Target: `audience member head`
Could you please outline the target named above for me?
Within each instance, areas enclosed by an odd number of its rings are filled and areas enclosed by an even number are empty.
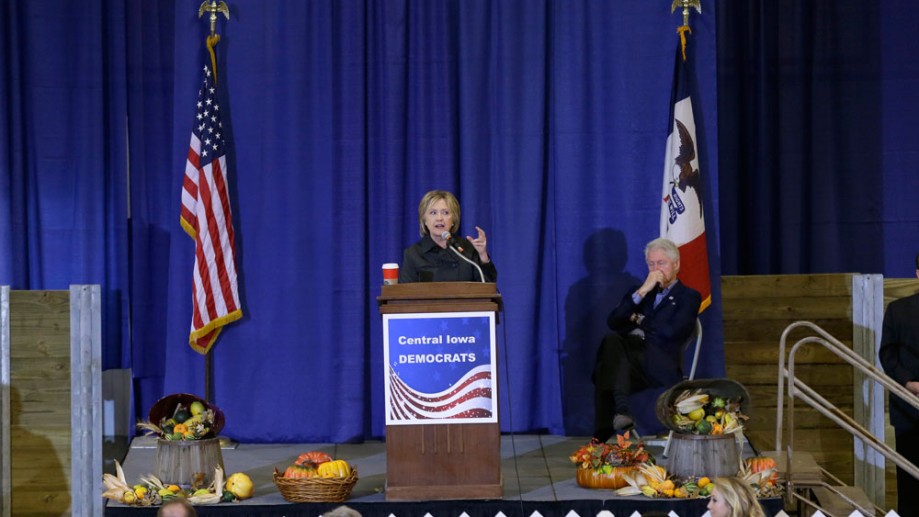
[[[362,514],[356,510],[345,505],[342,505],[322,514],[322,517],[362,517]]]
[[[197,513],[193,505],[183,498],[177,498],[164,502],[157,512],[157,517],[196,517]]]
[[[680,254],[678,246],[670,240],[665,238],[658,238],[651,241],[646,245],[644,250],[645,258],[647,259],[652,251],[659,250],[664,252],[664,254],[674,262],[678,262],[680,259]]]
[[[735,477],[721,477],[715,479],[711,497],[707,507],[712,517],[765,517],[764,511],[757,500],[754,490],[743,481]]]
[[[441,190],[433,190],[426,193],[422,198],[418,206],[419,228],[421,237],[431,234],[428,225],[428,220],[426,217],[433,205],[442,200],[445,204],[450,216],[450,227],[445,231],[449,231],[453,236],[458,233],[460,225],[460,216],[461,212],[459,203],[456,197],[450,192]]]

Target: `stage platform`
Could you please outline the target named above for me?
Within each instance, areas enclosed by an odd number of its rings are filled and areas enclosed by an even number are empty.
[[[227,474],[242,471],[251,477],[255,485],[255,497],[241,502],[198,507],[199,516],[257,516],[316,517],[341,505],[332,503],[287,503],[271,480],[274,469],[284,470],[300,453],[310,450],[321,450],[356,465],[359,472],[359,480],[345,504],[367,517],[461,517],[494,517],[498,515],[527,517],[538,516],[579,517],[595,516],[606,509],[616,517],[630,517],[636,512],[643,517],[659,516],[700,517],[706,514],[707,499],[688,500],[652,499],[643,496],[619,497],[609,490],[595,490],[578,487],[575,478],[576,469],[568,457],[588,441],[589,437],[567,437],[551,435],[502,435],[501,445],[504,497],[499,500],[389,502],[385,500],[386,460],[385,442],[372,441],[356,444],[231,444],[221,452]],[[132,441],[123,465],[128,484],[132,484],[153,471],[156,450],[155,439],[139,437]],[[136,508],[109,502],[104,515],[135,517],[155,515],[156,508]],[[646,439],[646,446],[664,466],[667,460],[662,455],[663,439]],[[776,515],[782,508],[781,500],[764,500],[768,515]]]

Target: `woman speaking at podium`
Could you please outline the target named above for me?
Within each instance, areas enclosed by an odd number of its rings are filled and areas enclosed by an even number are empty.
[[[487,252],[485,232],[476,225],[477,236],[464,238],[456,234],[459,229],[461,212],[459,202],[452,193],[441,190],[433,190],[426,193],[421,200],[418,207],[419,226],[421,238],[417,243],[405,249],[399,276],[399,283],[422,282],[428,281],[439,282],[460,281],[483,282],[496,282],[497,271]]]

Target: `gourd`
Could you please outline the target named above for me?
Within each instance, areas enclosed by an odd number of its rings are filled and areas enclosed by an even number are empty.
[[[349,464],[343,460],[331,460],[323,463],[319,465],[318,470],[319,476],[322,478],[347,478],[351,473],[351,469]]]

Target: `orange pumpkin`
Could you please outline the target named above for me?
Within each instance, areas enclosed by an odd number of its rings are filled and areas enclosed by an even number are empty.
[[[777,465],[774,459],[770,457],[757,456],[746,459],[745,462],[750,471],[754,473],[765,471],[769,469],[774,469],[768,480],[769,485],[773,486],[777,484],[779,475]]]
[[[330,461],[333,459],[329,454],[319,451],[311,451],[300,454],[295,463],[297,464],[301,464],[309,462],[318,465]]]
[[[298,479],[316,477],[317,473],[315,466],[311,463],[301,464],[298,463],[288,466],[284,474],[284,478],[291,478]]]
[[[587,468],[577,468],[577,485],[587,488],[593,488],[616,489],[625,487],[628,483],[623,476],[627,474],[631,475],[638,468],[631,466],[618,466],[612,468],[611,472],[607,474],[601,473],[593,469]]]

